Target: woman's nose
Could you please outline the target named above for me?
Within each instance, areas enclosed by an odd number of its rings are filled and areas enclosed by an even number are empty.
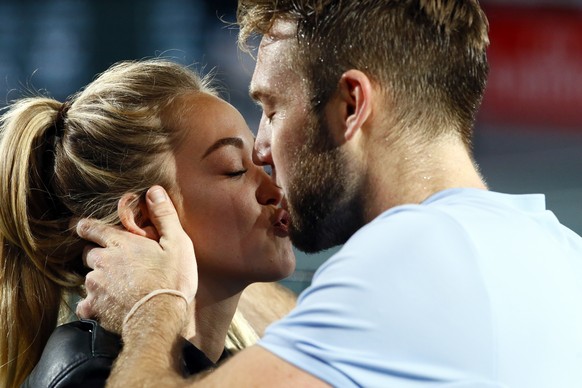
[[[256,194],[258,202],[262,205],[279,205],[283,198],[283,192],[281,188],[277,186],[271,176],[265,171],[261,167],[261,171],[259,172],[261,181],[257,189],[257,193]]]

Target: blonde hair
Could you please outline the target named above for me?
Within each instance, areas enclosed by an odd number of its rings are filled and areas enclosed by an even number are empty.
[[[82,292],[84,270],[81,258],[83,244],[68,226],[73,217],[97,217],[111,224],[118,224],[117,203],[123,194],[128,192],[142,195],[151,185],[160,184],[171,192],[176,189],[167,170],[169,156],[182,135],[169,120],[164,120],[163,112],[178,96],[189,93],[217,94],[209,85],[209,81],[188,68],[166,60],[157,59],[132,62],[124,62],[114,65],[64,104],[48,97],[24,98],[12,104],[0,119],[0,303],[0,381],[7,387],[19,386],[37,362],[49,336],[58,323],[59,313],[65,310],[68,295]]]
[[[255,344],[258,341],[259,337],[253,326],[249,323],[241,311],[238,308],[229,327],[225,341],[225,346],[231,353],[235,353],[245,348]]]
[[[272,282],[265,283],[253,283],[246,287],[240,298],[237,311],[231,324],[227,338],[226,347],[232,352],[236,352],[256,343],[261,335],[263,335],[267,326],[287,315],[296,305],[297,296],[289,289],[278,283]]]

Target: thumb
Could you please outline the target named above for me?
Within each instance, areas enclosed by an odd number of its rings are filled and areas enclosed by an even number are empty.
[[[163,245],[162,241],[170,238],[173,236],[180,235],[183,231],[177,212],[165,189],[160,186],[153,186],[146,192],[146,202],[151,222],[152,222],[160,236],[160,244]]]
[[[193,300],[197,290],[198,284],[196,261],[192,242],[182,227],[176,210],[166,191],[161,186],[153,186],[146,194],[146,202],[151,222],[157,230],[160,236],[159,243],[163,250],[170,254],[168,263],[175,265],[175,268],[179,268],[176,289],[184,292],[189,303]]]

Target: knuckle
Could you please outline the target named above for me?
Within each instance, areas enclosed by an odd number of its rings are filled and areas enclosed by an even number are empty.
[[[167,203],[161,205],[154,210],[155,214],[158,218],[167,218],[172,216],[176,213],[174,208]]]
[[[193,243],[189,236],[184,232],[182,233],[181,233],[176,237],[180,245],[184,247],[182,248],[189,249],[193,249]]]
[[[98,279],[95,279],[96,276],[94,271],[90,271],[86,276],[85,281],[85,287],[88,292],[91,292],[96,290],[99,288],[99,284],[97,280]]]
[[[101,254],[100,254],[96,252],[93,254],[92,261],[95,269],[103,268],[104,260]]]
[[[107,250],[103,248],[93,248],[87,255],[86,259],[87,265],[93,269],[102,269],[106,268],[108,264],[107,255]]]
[[[117,237],[118,236],[110,236],[110,238],[108,240],[108,247],[113,248],[120,248],[123,246]]]
[[[95,260],[97,256],[98,258],[98,252],[96,247],[92,246],[86,246],[83,251],[83,259],[85,266],[89,267],[94,269],[95,265]]]
[[[80,317],[81,318],[90,318],[92,317],[90,305],[89,301],[86,299],[84,299],[78,303],[76,309],[76,315]]]

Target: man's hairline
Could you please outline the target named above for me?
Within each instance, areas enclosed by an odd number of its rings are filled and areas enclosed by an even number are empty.
[[[293,21],[289,19],[277,19],[266,33],[263,34],[258,48],[259,52],[264,48],[278,43],[283,43],[288,40],[296,38],[296,25],[293,29],[293,32],[289,31],[281,34],[277,29],[277,24],[285,22],[289,23],[293,23]],[[249,84],[249,95],[253,101],[260,103],[261,101],[260,96],[270,96],[266,91],[269,88],[266,88],[262,85],[257,86],[253,76]],[[257,58],[258,60],[258,53]]]
[[[261,41],[261,45],[268,45],[293,38],[296,38],[297,28],[297,24],[295,20],[287,18],[279,17],[274,20],[268,30],[264,33]]]

